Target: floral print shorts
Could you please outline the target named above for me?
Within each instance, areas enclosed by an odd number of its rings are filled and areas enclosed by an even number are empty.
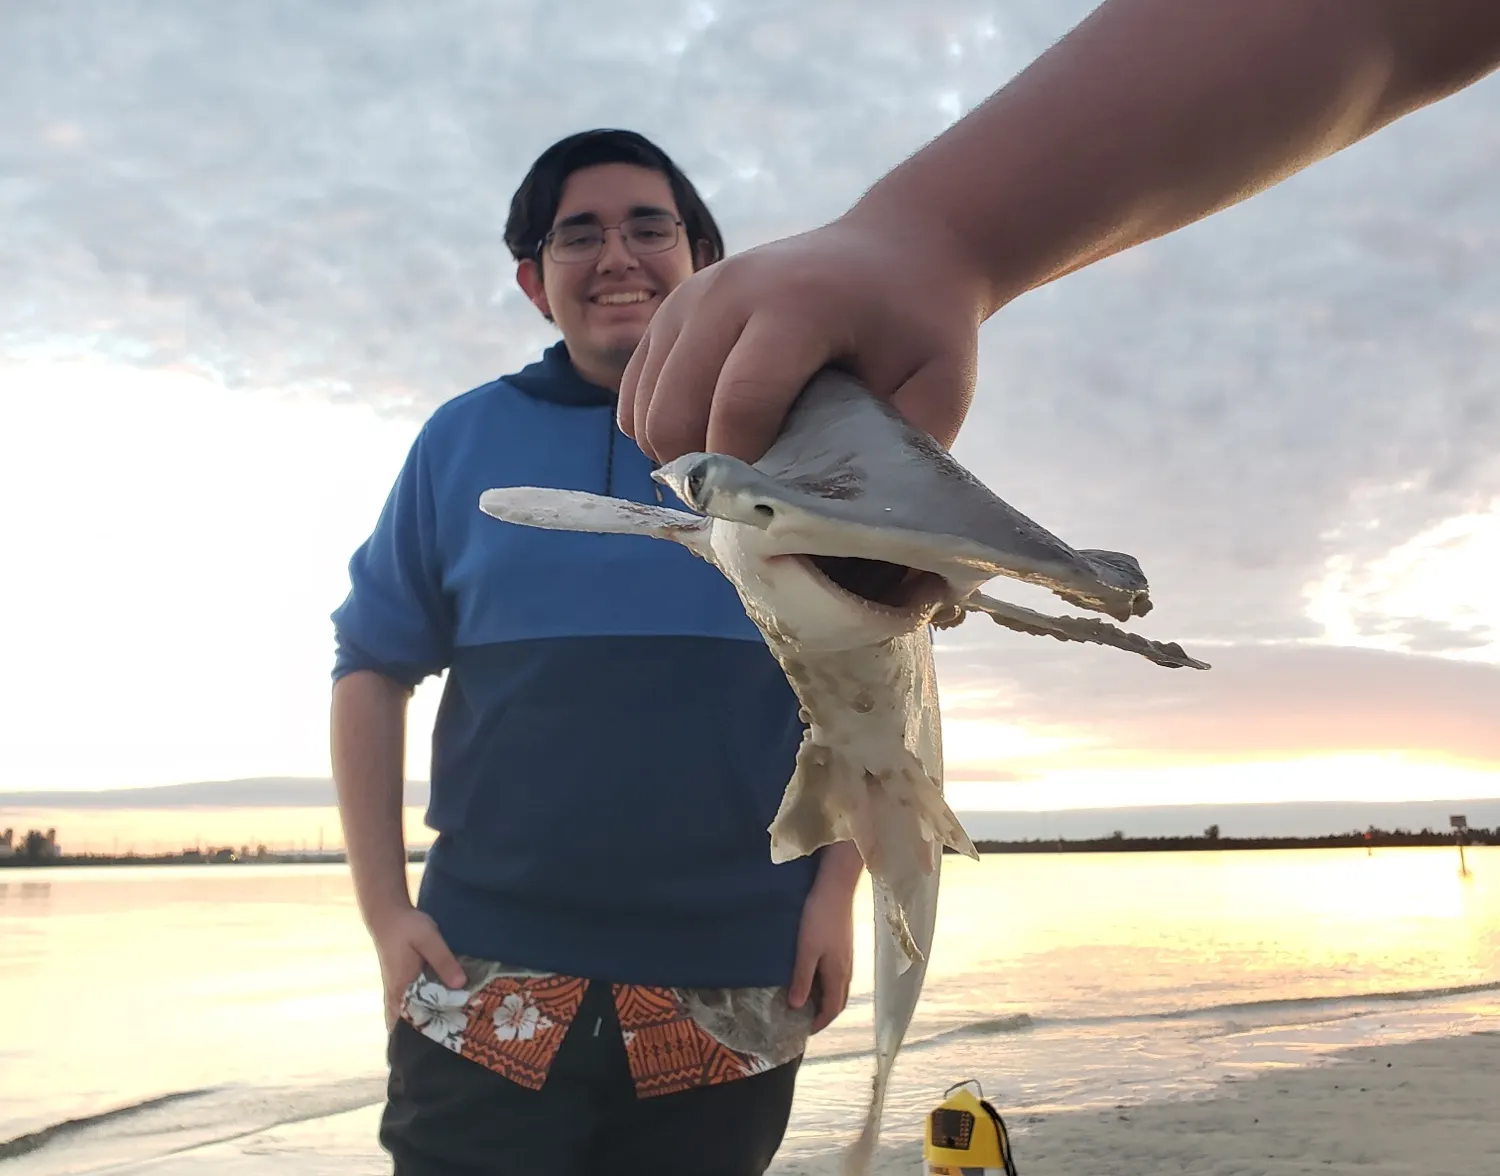
[[[729,1081],[768,1070],[802,1055],[813,1015],[812,1001],[795,1011],[787,1004],[785,988],[677,988],[613,983],[612,994],[637,1095],[644,1098]],[[450,988],[425,972],[407,988],[399,1015],[431,1040],[527,1088],[542,1089],[550,1066],[591,982],[585,979],[513,967],[460,956],[467,980],[463,988]]]

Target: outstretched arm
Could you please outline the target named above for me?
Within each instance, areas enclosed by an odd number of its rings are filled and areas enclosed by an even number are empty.
[[[1184,226],[1252,195],[1373,133],[1401,116],[1462,89],[1500,65],[1500,5],[1491,0],[1221,0],[1109,0],[1002,90],[882,180],[855,208],[855,215],[889,224],[926,211],[958,255],[969,255],[985,290],[982,308],[986,316],[1018,294],[1110,254]]]
[[[878,182],[847,214],[823,228],[746,252],[696,274],[666,299],[626,371],[620,396],[620,425],[660,461],[702,448],[755,461],[769,445],[797,391],[824,364],[840,363],[945,444],[956,436],[972,396],[978,327],[1017,295],[1114,253],[1179,228],[1253,195],[1416,109],[1463,89],[1500,65],[1500,2],[1482,0],[1107,0],[1094,13],[991,98]]]

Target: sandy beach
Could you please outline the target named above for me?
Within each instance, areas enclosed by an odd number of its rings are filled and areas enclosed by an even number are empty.
[[[1152,1103],[1095,1114],[1067,1114],[1030,1120],[1023,1114],[1007,1114],[1020,1176],[1290,1176],[1301,1173],[1448,1176],[1479,1176],[1500,1171],[1500,1030],[1463,1037],[1341,1052],[1310,1068],[1277,1071],[1226,1085],[1210,1100]],[[884,1149],[871,1176],[907,1176],[922,1170],[919,1144]],[[836,1176],[837,1162],[830,1160],[776,1164],[774,1176]]]
[[[1500,1029],[1462,1037],[1343,1051],[1296,1069],[1273,1070],[1253,1079],[1229,1082],[1204,1100],[1152,1102],[1099,1113],[1069,1113],[1045,1117],[1008,1113],[1020,1176],[1291,1176],[1306,1173],[1387,1176],[1487,1176],[1500,1170]],[[135,1165],[109,1168],[114,1173],[190,1176],[212,1171],[230,1176],[321,1176],[336,1173],[364,1176],[389,1173],[389,1163],[373,1141],[379,1106],[368,1106],[339,1115],[282,1126]],[[871,1176],[908,1176],[921,1171],[920,1145],[908,1142],[882,1148]],[[784,1158],[772,1166],[772,1176],[837,1176],[839,1155],[831,1151],[814,1158]],[[18,1175],[30,1167],[24,1158],[17,1165]]]

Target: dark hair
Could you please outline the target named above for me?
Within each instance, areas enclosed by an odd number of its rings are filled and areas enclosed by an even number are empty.
[[[567,178],[574,172],[587,167],[611,163],[632,164],[662,173],[667,179],[684,224],[696,267],[698,242],[707,242],[709,249],[708,265],[723,258],[726,249],[716,222],[693,184],[665,152],[638,133],[616,129],[598,129],[573,134],[553,144],[536,159],[512,199],[503,237],[515,260],[538,259],[542,241],[552,226]]]

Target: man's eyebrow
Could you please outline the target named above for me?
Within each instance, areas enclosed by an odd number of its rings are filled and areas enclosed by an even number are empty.
[[[601,220],[595,212],[584,211],[558,220],[553,227],[557,228],[585,224],[598,224]],[[671,210],[663,207],[643,204],[631,206],[627,213],[628,217],[659,216],[675,217],[675,213]]]

